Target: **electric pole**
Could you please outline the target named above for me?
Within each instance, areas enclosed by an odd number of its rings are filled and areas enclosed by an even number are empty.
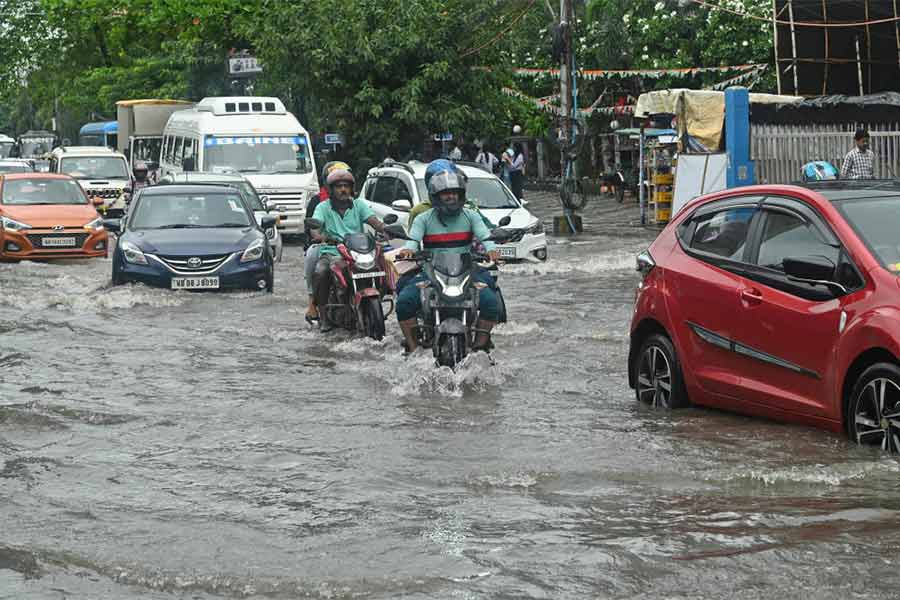
[[[574,68],[574,49],[572,43],[572,31],[574,23],[572,0],[560,0],[560,11],[557,40],[560,68],[560,125],[559,132],[561,176],[560,189],[560,197],[563,209],[563,216],[554,219],[554,232],[573,234],[580,232],[582,228],[580,217],[575,214],[575,209],[583,206],[584,196],[578,182],[575,163],[577,146],[579,141],[573,118],[575,111],[576,86]]]

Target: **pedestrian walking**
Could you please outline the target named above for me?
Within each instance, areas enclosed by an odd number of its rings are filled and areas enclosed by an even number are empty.
[[[479,150],[475,160],[479,164],[483,166],[492,173],[496,173],[499,163],[499,159],[482,144],[478,144],[478,148]]]
[[[845,155],[840,174],[840,179],[874,179],[874,163],[875,157],[873,152],[869,149],[870,137],[868,131],[864,129],[860,129],[856,131],[854,138],[856,146]]]
[[[520,142],[515,142],[512,148],[508,148],[504,153],[502,159],[504,161],[505,171],[508,178],[508,184],[517,199],[522,199],[524,192],[525,168],[525,162],[523,148]]]

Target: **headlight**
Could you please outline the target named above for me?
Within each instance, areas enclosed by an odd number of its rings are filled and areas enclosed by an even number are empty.
[[[2,217],[2,228],[7,230],[14,231],[19,231],[29,229],[31,229],[31,226],[14,220],[7,217]]]
[[[435,273],[436,278],[440,284],[442,294],[450,298],[456,298],[462,296],[464,292],[464,289],[469,279],[469,275],[458,285],[454,285],[452,286],[448,285],[447,280],[440,276],[439,274]]]
[[[538,218],[535,223],[527,228],[527,233],[538,235],[539,234],[544,233],[544,229],[542,221]]]
[[[147,258],[138,246],[128,241],[120,242],[119,246],[123,253],[125,259],[128,263],[145,265],[148,264]]]
[[[350,253],[355,262],[357,267],[362,270],[369,270],[375,266],[375,252],[363,253],[359,253],[351,250]]]
[[[88,223],[84,225],[84,228],[90,230],[101,230],[104,228],[103,224],[103,220],[101,217],[97,217],[97,218]]]
[[[263,241],[257,240],[252,243],[243,253],[240,260],[241,263],[252,262],[261,259],[264,253],[264,248]]]

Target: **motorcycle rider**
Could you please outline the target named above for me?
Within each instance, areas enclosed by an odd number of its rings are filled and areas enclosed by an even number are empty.
[[[304,272],[306,285],[308,292],[308,304],[305,319],[310,324],[319,319],[314,296],[312,282],[315,266],[319,256],[320,244],[313,239],[312,231],[304,224],[305,242],[304,240],[305,251]],[[330,161],[323,166],[321,177],[322,184],[319,194],[310,196],[306,209],[305,218],[313,218],[316,209],[320,203],[329,200],[329,189],[327,185],[327,176],[336,169],[352,170],[346,163],[339,161]]]
[[[151,185],[148,175],[149,171],[148,166],[145,161],[139,161],[141,160],[135,162],[133,167],[134,181],[132,187],[133,193],[140,189]]]
[[[499,261],[499,255],[493,242],[488,239],[490,232],[479,214],[464,207],[466,184],[465,176],[455,168],[447,168],[440,164],[432,171],[433,162],[426,171],[427,187],[433,208],[420,215],[410,227],[408,234],[409,239],[398,254],[398,259],[411,258],[421,245],[433,253],[470,253],[473,237],[482,242],[491,261]],[[476,325],[478,332],[473,350],[488,350],[490,343],[490,332],[498,319],[499,305],[492,278],[484,269],[477,269],[473,274],[473,278],[486,284],[479,294],[479,319]],[[399,324],[404,335],[407,353],[414,351],[417,346],[415,332],[416,316],[421,308],[421,300],[418,287],[409,283],[428,280],[424,273],[420,273],[398,291],[396,308]]]
[[[355,180],[350,170],[338,168],[331,172],[326,180],[329,191],[329,200],[319,203],[312,217],[322,223],[322,229],[311,230],[313,237],[322,244],[319,250],[319,257],[315,264],[312,283],[313,297],[316,306],[323,306],[327,304],[331,280],[330,274],[332,265],[342,260],[335,244],[350,233],[362,233],[366,223],[378,232],[383,232],[385,225],[365,203],[353,197]]]

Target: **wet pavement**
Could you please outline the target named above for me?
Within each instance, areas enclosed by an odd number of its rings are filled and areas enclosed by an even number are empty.
[[[547,264],[506,266],[501,277],[511,321],[496,331],[496,366],[476,354],[456,373],[433,367],[427,354],[403,360],[394,319],[381,344],[338,332],[320,336],[303,322],[302,249],[287,246],[273,293],[202,294],[109,285],[110,262],[0,265],[0,599],[423,598],[888,598],[897,596],[900,494],[898,461],[825,432],[699,409],[667,413],[637,404],[626,380],[627,335],[635,283],[634,258],[655,233],[636,226],[637,210],[604,199],[585,209],[585,233],[577,238],[552,238]],[[530,193],[531,209],[548,219],[558,208],[549,194]]]

